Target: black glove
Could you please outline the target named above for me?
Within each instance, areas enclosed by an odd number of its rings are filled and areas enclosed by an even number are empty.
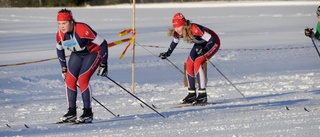
[[[162,54],[161,52],[159,56],[161,59],[165,59],[170,56],[170,53],[166,52],[162,52]]]
[[[62,67],[62,77],[64,81],[65,81],[67,70],[67,68],[66,67]]]
[[[310,39],[313,35],[313,28],[307,28],[303,31],[305,32],[305,36],[310,37]]]
[[[197,52],[198,55],[201,56],[203,55],[208,51],[207,48],[203,47],[205,48],[198,49]]]
[[[106,64],[101,63],[98,69],[98,71],[97,75],[100,76],[107,76],[108,72],[108,65]]]

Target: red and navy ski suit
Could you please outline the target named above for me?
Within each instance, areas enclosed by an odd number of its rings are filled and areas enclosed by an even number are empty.
[[[190,90],[194,90],[196,89],[195,84],[195,77],[197,78],[199,86],[199,89],[205,89],[205,78],[203,70],[201,66],[206,62],[206,58],[210,58],[219,50],[220,44],[220,40],[217,34],[213,31],[205,27],[195,23],[191,23],[191,31],[195,38],[193,41],[194,44],[190,52],[186,62],[186,74],[188,85],[188,89]],[[181,37],[176,38],[174,37],[167,52],[171,54],[179,42]],[[197,54],[197,51],[202,48],[206,48],[207,52],[202,56]]]
[[[91,27],[84,23],[76,22],[71,32],[63,33],[60,29],[56,34],[56,47],[57,55],[60,61],[61,67],[67,67],[67,72],[65,80],[66,84],[66,92],[69,108],[76,108],[77,92],[77,86],[79,86],[83,100],[83,104],[84,108],[91,108],[92,96],[92,92],[89,83],[91,77],[101,63],[107,64],[108,56],[108,52],[107,41],[96,33]],[[71,54],[67,66],[67,62],[65,56],[65,49],[71,50]]]

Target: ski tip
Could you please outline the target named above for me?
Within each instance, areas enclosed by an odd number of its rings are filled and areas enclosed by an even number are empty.
[[[12,127],[8,124],[5,125],[10,128]]]
[[[304,106],[304,110],[307,112],[311,112],[308,110],[307,110]]]
[[[153,104],[152,103],[152,107],[156,109],[158,108]]]
[[[289,109],[286,105],[286,110],[290,110]]]
[[[28,128],[30,127],[25,124],[23,125],[27,128]]]

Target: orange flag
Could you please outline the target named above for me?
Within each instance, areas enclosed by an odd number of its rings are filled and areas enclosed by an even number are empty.
[[[126,29],[128,30],[124,30],[120,32],[119,33],[120,38],[121,37],[126,35],[132,31],[132,29]]]
[[[119,58],[121,61],[124,56],[126,52],[130,45],[134,42],[135,38],[135,35],[134,35],[129,39],[131,39],[129,43],[126,47],[125,50],[124,50]]]

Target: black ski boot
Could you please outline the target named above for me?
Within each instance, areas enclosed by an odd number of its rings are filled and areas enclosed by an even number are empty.
[[[60,120],[61,124],[62,123],[74,122],[75,121],[77,117],[76,108],[68,108],[68,112],[64,115],[63,116]]]
[[[195,102],[196,97],[196,93],[195,90],[189,90],[188,93],[188,95],[183,99],[181,103],[183,104],[192,103],[194,100]]]
[[[83,108],[83,114],[74,122],[77,123],[92,123],[93,119],[93,117],[92,108]]]
[[[207,104],[207,94],[205,90],[206,89],[202,90],[204,89],[197,91],[199,92],[198,97],[191,103],[194,105],[203,105]]]

